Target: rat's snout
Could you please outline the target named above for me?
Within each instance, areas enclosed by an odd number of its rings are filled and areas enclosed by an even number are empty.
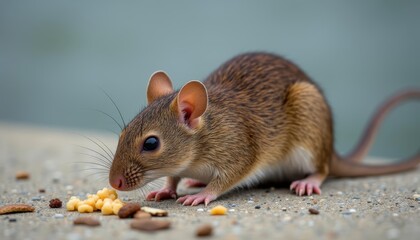
[[[110,180],[110,184],[114,189],[118,190],[123,191],[127,189],[127,182],[125,178],[121,175],[117,175],[113,176],[110,176],[109,182]]]

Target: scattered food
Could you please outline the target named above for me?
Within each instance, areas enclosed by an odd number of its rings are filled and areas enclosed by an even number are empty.
[[[163,217],[168,216],[168,212],[165,210],[155,208],[147,207],[142,207],[141,210],[145,212],[149,213],[153,216]]]
[[[25,204],[11,204],[9,205],[5,205],[0,207],[0,215],[5,214],[13,213],[26,212],[32,212],[36,209],[33,206]]]
[[[211,236],[213,232],[213,228],[211,224],[204,224],[197,228],[196,232],[196,236],[201,237],[207,236]]]
[[[87,199],[81,201],[77,196],[72,196],[67,203],[66,207],[68,211],[77,211],[81,213],[90,213],[94,211],[101,211],[103,215],[109,215],[113,214],[117,215],[120,209],[123,207],[124,203],[119,199],[118,200],[118,195],[115,190],[106,188],[102,188],[104,189],[98,191],[97,194],[87,194]]]
[[[29,179],[30,175],[28,172],[24,171],[20,171],[16,172],[16,176],[15,174],[17,180],[24,180]]]
[[[60,199],[56,198],[52,199],[49,202],[50,209],[51,208],[61,208],[62,206],[62,201]]]
[[[39,193],[45,193],[47,191],[44,189],[39,189]]]
[[[170,228],[171,221],[162,220],[142,219],[136,219],[131,222],[130,227],[133,229],[144,231],[153,231],[166,229]]]
[[[317,215],[320,213],[317,209],[311,208],[308,209],[310,214]]]
[[[136,203],[128,203],[119,209],[118,214],[119,218],[133,218],[133,217],[141,208],[140,204]]]
[[[227,211],[227,210],[224,206],[220,205],[214,207],[210,210],[210,214],[213,215],[225,215]]]
[[[142,211],[138,211],[134,214],[134,218],[137,219],[147,219],[151,218],[152,215],[149,213]]]
[[[76,219],[73,222],[74,225],[80,225],[93,226],[97,226],[101,225],[100,222],[96,219],[89,217],[80,217]]]

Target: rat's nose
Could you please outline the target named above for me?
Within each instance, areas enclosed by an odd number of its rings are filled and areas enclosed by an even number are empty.
[[[111,177],[110,179],[110,183],[112,187],[118,190],[122,190],[126,189],[126,182],[124,177],[122,176],[114,176],[116,177]]]

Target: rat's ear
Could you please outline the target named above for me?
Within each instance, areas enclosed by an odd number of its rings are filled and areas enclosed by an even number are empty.
[[[208,102],[208,97],[207,90],[203,83],[194,80],[189,82],[182,87],[172,105],[178,113],[180,121],[188,125],[189,127],[194,128],[198,127],[200,123],[200,117],[203,115],[207,108]]]
[[[147,96],[148,104],[149,104],[158,98],[171,93],[174,91],[173,88],[172,83],[168,75],[163,71],[156,71],[150,77],[147,89]]]

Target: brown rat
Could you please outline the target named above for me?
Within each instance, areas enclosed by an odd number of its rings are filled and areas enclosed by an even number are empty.
[[[387,112],[398,103],[409,98],[420,98],[420,90],[407,91],[396,95],[382,106],[371,121],[361,142],[353,153],[345,158],[339,156],[333,149],[333,122],[330,108],[320,89],[305,73],[292,63],[276,55],[263,53],[250,53],[238,56],[228,61],[215,71],[202,83],[198,81],[190,81],[178,91],[174,91],[168,75],[160,71],[153,74],[150,79],[147,94],[148,106],[137,115],[122,131],[110,172],[110,185],[119,190],[126,191],[138,188],[158,178],[166,176],[167,180],[165,187],[148,195],[147,200],[158,200],[176,197],[176,187],[181,178],[190,178],[199,180],[207,185],[201,192],[179,198],[178,202],[188,205],[206,204],[235,187],[248,186],[263,181],[292,181],[290,188],[300,195],[321,194],[320,186],[327,176],[349,177],[384,174],[402,171],[414,168],[420,163],[420,154],[400,163],[383,166],[367,166],[359,163],[366,154],[380,123]]]

